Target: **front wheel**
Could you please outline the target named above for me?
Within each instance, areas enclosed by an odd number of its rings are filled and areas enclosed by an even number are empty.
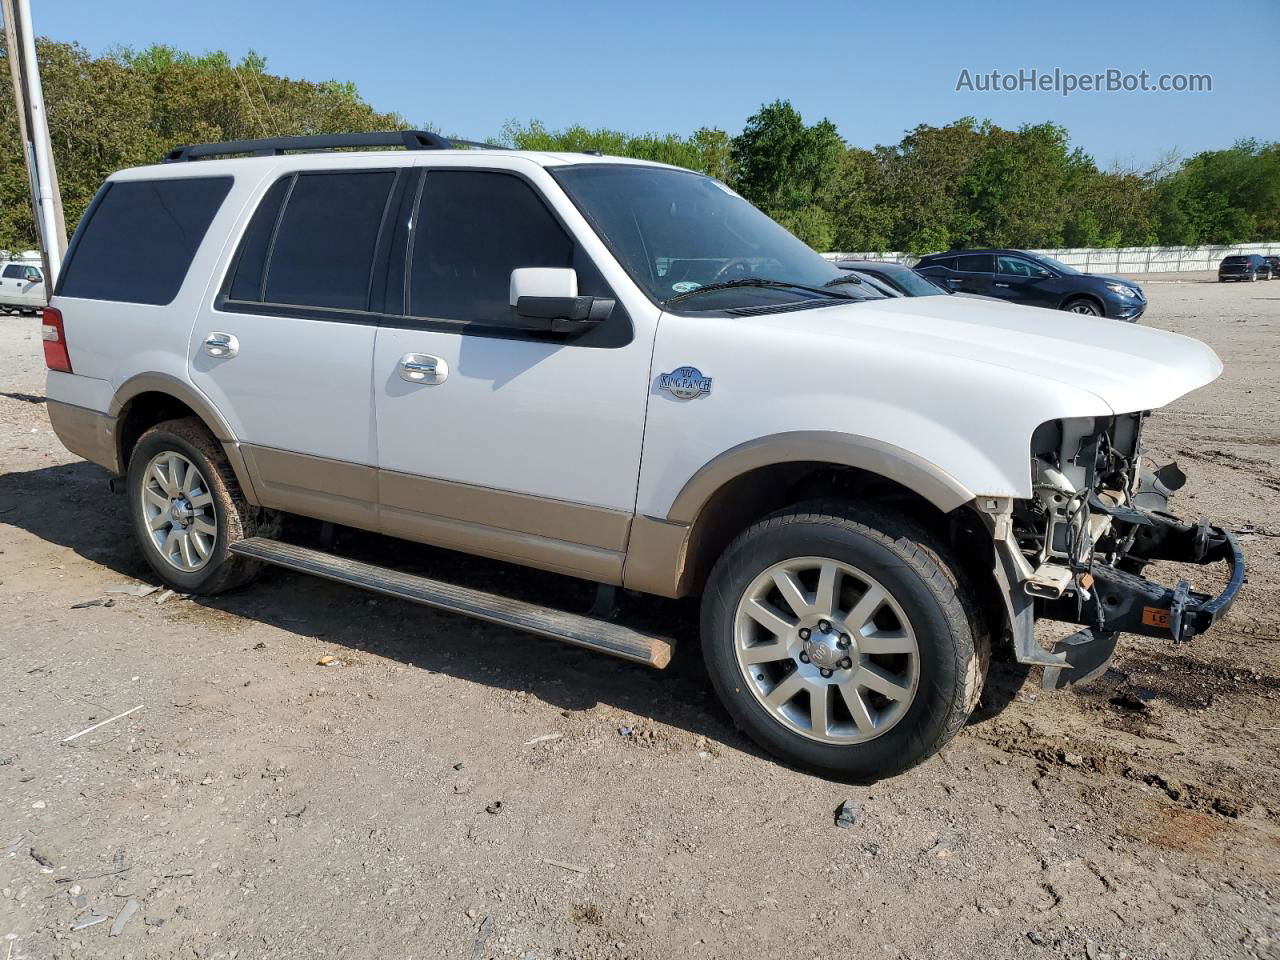
[[[785,761],[829,775],[867,781],[906,770],[941,749],[962,727],[979,699],[989,657],[989,640],[955,566],[936,537],[904,517],[840,503],[806,505],[776,514],[747,529],[726,550],[712,572],[702,604],[703,650],[713,684],[732,717],[755,742]]]
[[[1102,311],[1094,301],[1084,298],[1077,298],[1066,303],[1063,309],[1078,314],[1096,316],[1102,316]]]
[[[145,431],[134,447],[129,459],[127,488],[135,534],[146,559],[160,580],[172,589],[186,593],[213,594],[243,584],[259,571],[261,565],[229,553],[232,542],[265,531],[265,516],[245,500],[222,449],[199,421],[190,418],[162,422]]]

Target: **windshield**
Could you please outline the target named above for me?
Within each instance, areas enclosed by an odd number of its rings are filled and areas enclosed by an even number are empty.
[[[694,173],[635,165],[585,164],[551,171],[636,283],[661,303],[710,285],[755,278],[818,288],[845,274],[720,182]],[[815,297],[804,289],[734,285],[682,300],[681,309],[711,309],[793,303]],[[861,299],[873,295],[842,286],[839,293]],[[815,305],[838,301],[835,297],[815,300]]]
[[[885,271],[887,278],[892,282],[904,290],[907,295],[915,297],[920,296],[934,296],[953,292],[942,287],[912,270],[905,267],[901,269],[889,269]]]
[[[1081,274],[1079,270],[1069,265],[1063,263],[1051,257],[1043,255],[1034,255],[1034,259],[1055,270],[1065,275],[1076,275]]]

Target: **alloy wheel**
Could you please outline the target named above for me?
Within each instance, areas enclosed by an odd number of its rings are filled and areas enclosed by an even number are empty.
[[[146,467],[140,492],[141,510],[153,546],[165,561],[178,570],[189,573],[203,568],[213,555],[217,540],[217,519],[212,495],[199,469],[186,457],[177,451],[167,450],[154,456]]]
[[[902,718],[915,698],[919,682],[920,660],[918,642],[903,608],[879,582],[854,566],[828,558],[808,557],[777,562],[754,579],[739,601],[734,622],[734,650],[743,678],[756,700],[778,721],[791,730],[823,743],[848,744],[865,742],[884,734]]]

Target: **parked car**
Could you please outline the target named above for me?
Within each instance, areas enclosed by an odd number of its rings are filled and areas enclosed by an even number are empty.
[[[1256,254],[1249,255],[1234,255],[1223,258],[1218,270],[1218,278],[1219,282],[1248,280],[1246,281],[1269,280],[1273,277],[1272,267],[1267,258]]]
[[[903,264],[886,261],[858,260],[836,260],[836,266],[879,286],[891,296],[906,296],[910,297],[946,295],[991,300],[996,298],[956,291],[916,272]]]
[[[0,308],[12,312],[32,314],[44,307],[47,302],[42,268],[29,262],[13,261],[0,261]]]
[[[951,290],[899,263],[874,260],[839,260],[835,265],[841,269],[851,271],[860,276],[869,276],[890,287],[900,296],[932,296],[952,293]]]
[[[927,255],[916,264],[915,271],[959,291],[985,295],[1011,302],[1133,322],[1140,318],[1147,306],[1145,295],[1138,283],[1110,276],[1083,273],[1050,257],[1025,251],[1006,249],[956,251]]]
[[[1046,667],[1044,684],[1061,687],[1104,669],[1121,630],[1182,643],[1207,630],[1228,610],[1244,577],[1241,555],[1229,530],[1175,519],[1165,503],[1179,472],[1140,470],[1145,414],[1217,378],[1223,367],[1210,347],[1183,336],[1083,317],[1055,324],[1032,310],[949,298],[866,298],[836,268],[717,180],[672,166],[584,154],[458,149],[437,134],[410,131],[248,141],[174,149],[165,163],[112,174],[80,221],[43,324],[49,418],[66,447],[103,466],[126,496],[138,548],[162,584],[207,595],[247,584],[267,563],[482,619],[473,655],[500,664],[522,630],[662,668],[674,641],[630,619],[613,587],[671,598],[701,596],[701,644],[712,683],[738,725],[784,760],[844,777],[879,777],[922,761],[956,734],[979,700],[992,641],[1008,642],[1019,661]],[[289,514],[566,574],[599,585],[595,615],[566,611],[350,558]],[[1144,565],[1158,559],[1226,564],[1231,574],[1218,598],[1142,579]],[[1078,624],[1080,633],[1048,650],[1032,635],[1037,617]],[[339,148],[395,144],[410,150],[363,152]],[[75,501],[91,530],[93,505]]]
[[[1270,278],[1275,279],[1280,278],[1280,255],[1264,255],[1264,259],[1270,268]]]

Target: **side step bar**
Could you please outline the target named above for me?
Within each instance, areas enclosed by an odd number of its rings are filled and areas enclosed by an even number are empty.
[[[599,619],[565,612],[501,596],[343,558],[328,553],[265,538],[250,538],[231,544],[230,552],[244,557],[459,614],[598,651],[660,669],[669,665],[675,641]]]

